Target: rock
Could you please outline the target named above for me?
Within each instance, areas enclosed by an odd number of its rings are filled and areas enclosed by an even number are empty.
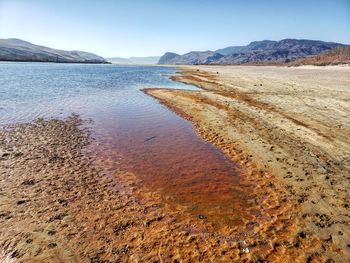
[[[198,218],[203,220],[207,218],[205,215],[201,214],[197,216],[199,217]]]
[[[299,237],[304,238],[306,238],[307,235],[306,234],[303,230],[301,233],[300,231],[299,235],[298,233]]]
[[[10,155],[10,153],[6,152],[0,152],[0,156],[2,157],[6,157]]]
[[[50,235],[51,236],[56,234],[56,231],[54,230],[50,230],[49,232],[48,230],[48,235]]]
[[[49,243],[48,246],[49,248],[53,248],[57,246],[57,244],[55,243]]]
[[[243,248],[242,251],[244,253],[248,254],[250,252],[249,248],[245,247],[247,248]]]
[[[26,203],[30,201],[31,200],[21,200],[17,202],[17,205],[25,204]]]
[[[24,181],[23,180],[22,185],[26,185],[30,186],[35,184],[36,183],[35,179],[29,179]]]
[[[18,251],[16,250],[12,252],[10,256],[10,258],[18,258],[20,255]]]

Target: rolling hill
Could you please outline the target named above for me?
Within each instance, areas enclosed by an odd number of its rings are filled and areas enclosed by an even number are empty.
[[[104,58],[91,53],[86,52],[82,51],[66,51],[62,50],[54,49],[48,47],[36,45],[29,42],[13,38],[8,39],[0,39],[0,61],[15,61],[38,62],[46,62],[69,63],[108,63]]]

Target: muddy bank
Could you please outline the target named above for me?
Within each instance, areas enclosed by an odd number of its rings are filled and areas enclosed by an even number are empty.
[[[298,205],[291,205],[285,200],[279,200],[280,193],[273,181],[266,183],[271,176],[263,171],[256,172],[251,168],[249,159],[241,160],[247,167],[240,172],[249,174],[255,179],[261,181],[253,192],[260,194],[251,194],[249,210],[250,218],[246,218],[242,224],[219,229],[203,215],[196,217],[187,212],[186,208],[166,200],[156,192],[150,192],[134,174],[113,168],[114,157],[112,152],[97,156],[91,153],[95,143],[89,136],[88,123],[84,122],[77,115],[64,120],[39,120],[32,123],[15,125],[2,128],[0,132],[0,174],[1,178],[0,213],[0,233],[1,260],[11,262],[148,262],[213,261],[252,260],[289,261],[293,259],[306,260],[306,254],[300,254],[301,247],[312,258],[328,258],[313,252],[320,248],[320,244],[312,237],[296,228],[297,223]],[[325,248],[327,252],[331,247],[330,241]],[[247,180],[246,185],[251,192],[250,184]]]
[[[332,259],[338,262],[346,262],[349,258],[350,234],[349,191],[350,187],[349,146],[350,124],[347,117],[350,111],[350,92],[349,88],[350,76],[348,67],[329,67],[325,68],[307,67],[301,68],[206,66],[190,67],[183,67],[180,74],[172,77],[174,80],[196,85],[204,89],[203,91],[189,91],[154,89],[146,89],[146,93],[153,96],[195,124],[198,132],[203,138],[213,143],[234,160],[250,169],[252,173],[260,171],[269,175],[267,179],[262,177],[260,182],[249,174],[249,179],[259,185],[272,184],[277,196],[273,198],[279,201],[279,206],[284,207],[283,201],[292,206],[297,205],[300,209],[288,210],[296,219],[296,232],[304,233],[307,238],[313,237],[318,240],[312,252],[305,250],[303,245],[296,249],[307,258],[324,261]],[[280,226],[285,227],[290,223],[284,222]],[[276,235],[276,242],[281,235]],[[320,254],[325,258],[319,259]]]

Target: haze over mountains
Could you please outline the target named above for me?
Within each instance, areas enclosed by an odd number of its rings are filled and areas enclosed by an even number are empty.
[[[13,38],[8,39],[0,39],[0,61],[18,61],[41,62],[46,62],[69,63],[108,63],[105,59],[95,54],[81,51],[66,51],[62,50],[54,49],[48,47],[36,45],[29,42]]]
[[[245,46],[232,46],[212,51],[194,51],[181,55],[175,53],[169,52],[160,57],[156,56],[121,58],[120,57],[104,58],[95,54],[81,51],[65,51],[37,45],[18,39],[13,38],[11,39],[0,39],[0,61],[18,61],[41,62],[76,63],[107,63],[136,65],[159,64],[224,64],[268,63],[281,62],[288,62],[297,60],[301,58],[307,58],[322,54],[337,47],[347,46],[340,43],[328,42],[313,40],[285,39],[280,41],[262,40],[264,41],[255,41]]]
[[[299,58],[303,58],[320,54],[326,51],[339,46],[345,46],[340,43],[327,42],[314,40],[285,39],[280,41],[273,41],[269,40],[257,41],[252,42],[246,46],[232,46],[214,51],[194,51],[181,55],[169,52],[165,53],[159,60],[158,64],[238,64],[255,63],[278,62],[286,62],[293,61]]]
[[[124,58],[118,57],[106,58],[107,61],[112,63],[115,64],[125,64],[138,65],[157,64],[160,58],[160,56],[149,56],[147,57],[134,57]]]

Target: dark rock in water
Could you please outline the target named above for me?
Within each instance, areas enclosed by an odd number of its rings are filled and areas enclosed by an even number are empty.
[[[197,218],[202,219],[206,219],[207,217],[205,215],[201,214],[197,216],[199,217]]]

